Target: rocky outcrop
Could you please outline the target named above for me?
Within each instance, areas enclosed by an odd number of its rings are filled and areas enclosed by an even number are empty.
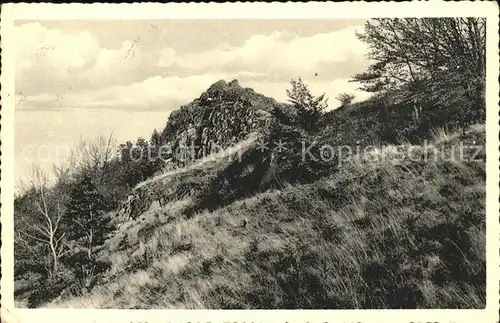
[[[226,148],[243,139],[251,132],[269,125],[272,118],[272,111],[283,106],[273,99],[264,96],[248,88],[242,88],[236,79],[228,83],[224,80],[220,80],[209,87],[209,89],[192,102],[171,113],[166,127],[162,136],[164,141],[169,143],[172,149],[172,160],[179,166],[183,166],[193,161]]]
[[[187,166],[193,166],[202,158],[212,154],[231,152],[226,148],[237,146],[247,141],[252,142],[256,139],[249,134],[262,131],[271,125],[276,110],[286,109],[286,105],[277,102],[248,88],[241,87],[235,79],[228,83],[221,79],[209,87],[200,97],[172,112],[170,116],[166,127],[162,134],[162,141],[170,146],[171,152],[168,165],[172,168],[172,172],[163,171],[167,177],[160,180],[150,180],[137,186],[119,211],[119,215],[134,218],[149,209],[153,202],[158,202],[161,206],[175,199],[181,199],[192,194],[202,182],[201,177],[193,173]],[[176,173],[175,169],[188,171],[186,176]],[[190,178],[196,181],[191,186],[187,184]],[[206,165],[200,167],[207,173]],[[219,157],[220,163],[225,159]]]

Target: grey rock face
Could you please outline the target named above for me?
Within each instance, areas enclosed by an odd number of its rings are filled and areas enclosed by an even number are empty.
[[[192,102],[171,113],[166,130],[168,142],[172,144],[173,154],[173,160],[180,166],[184,166],[193,160],[198,159],[225,148],[241,140],[251,132],[270,124],[272,118],[271,111],[281,105],[274,100],[255,92],[251,89],[241,87],[236,79],[228,83],[222,79],[210,86],[208,90]]]

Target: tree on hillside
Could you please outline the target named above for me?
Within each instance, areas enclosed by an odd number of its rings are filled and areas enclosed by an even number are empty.
[[[83,174],[81,179],[74,183],[69,193],[68,212],[68,222],[67,237],[72,246],[73,252],[70,260],[72,263],[76,276],[85,287],[89,287],[98,271],[99,263],[96,257],[96,251],[103,243],[111,229],[109,222],[109,217],[104,213],[107,209],[105,202],[104,196],[98,192],[97,186],[92,181],[92,177],[88,174]]]
[[[39,168],[34,168],[31,173],[30,181],[31,185],[25,193],[24,199],[17,199],[17,213],[15,219],[15,245],[21,249],[30,249],[38,245],[38,251],[42,251],[48,261],[44,264],[41,260],[41,265],[45,267],[48,277],[53,277],[58,273],[61,257],[68,253],[68,247],[66,242],[65,221],[65,198],[64,193],[55,191],[48,188],[48,175]]]
[[[418,123],[424,120],[426,124],[432,120],[453,118],[459,123],[466,123],[475,120],[483,120],[485,111],[484,95],[486,64],[485,57],[486,22],[484,18],[409,18],[399,19],[380,18],[371,20],[365,24],[364,31],[356,35],[369,46],[367,58],[373,61],[366,72],[355,75],[353,81],[361,83],[363,90],[385,95],[392,92],[397,89],[398,102],[403,102],[409,113]]]
[[[101,134],[92,139],[85,139],[81,138],[76,148],[72,150],[70,158],[70,168],[83,172],[87,172],[99,169],[104,169],[108,166],[109,162],[115,158],[118,147],[115,136],[111,132],[107,137]]]
[[[136,170],[135,162],[130,159],[123,161],[116,156],[117,151],[114,139],[112,135],[108,137],[98,136],[93,140],[81,140],[78,146],[73,150],[67,163],[54,166],[55,182],[49,181],[48,175],[36,167],[32,173],[29,181],[22,185],[23,192],[15,198],[14,205],[15,260],[14,269],[16,295],[28,298],[28,306],[33,307],[57,297],[62,291],[70,289],[74,293],[78,293],[92,285],[96,277],[107,267],[98,257],[98,250],[102,247],[104,240],[111,231],[109,212],[116,208],[130,190],[129,176]],[[143,146],[149,145],[143,140],[139,143]],[[140,169],[141,177],[144,170]]]
[[[68,164],[65,169],[61,169],[57,170],[58,178],[58,183],[67,182],[77,182],[83,177],[90,176],[99,193],[103,196],[108,208],[116,207],[121,199],[127,194],[128,186],[126,181],[124,172],[129,170],[122,167],[121,158],[124,150],[120,150],[121,146],[118,146],[113,133],[106,136],[101,134],[89,139],[81,139],[74,149],[72,150]]]
[[[166,159],[167,154],[166,154],[163,146],[161,135],[155,128],[151,136],[150,142],[150,146],[149,148],[150,152],[149,154],[151,157],[150,163],[153,163],[152,168],[153,166],[154,171],[158,170],[161,168],[162,160]]]
[[[328,106],[327,100],[324,93],[321,95],[316,97],[312,95],[309,89],[299,76],[298,80],[292,79],[291,83],[292,88],[286,90],[288,98],[292,105],[297,111],[298,124],[302,126],[306,130],[310,131],[316,128],[318,120],[322,113]]]
[[[150,143],[150,145],[154,147],[158,147],[161,146],[162,142],[161,136],[159,132],[158,132],[156,128],[155,128],[151,136]]]
[[[133,148],[132,153],[132,159],[135,167],[138,172],[138,175],[141,181],[142,181],[151,176],[158,170],[160,161],[157,158],[157,153],[154,147],[150,146],[147,140],[139,136]]]
[[[162,162],[159,156],[161,144],[161,138],[157,136],[158,132],[153,132],[150,142],[141,137],[138,138],[135,144],[130,141],[119,146],[120,158],[120,175],[130,188],[134,186],[138,183],[153,175],[157,171],[161,168]]]
[[[447,74],[460,74],[464,76],[466,82],[473,82],[472,78],[485,76],[485,42],[486,22],[484,18],[410,18],[400,19],[378,18],[367,22],[363,33],[356,34],[359,38],[368,44],[369,48],[368,58],[375,61],[369,66],[368,71],[355,76],[354,80],[363,84],[365,90],[377,92],[389,86],[398,85],[405,85],[427,79],[436,80]]]
[[[346,93],[341,93],[335,98],[341,103],[341,107],[347,106],[351,104],[354,99],[354,95]]]

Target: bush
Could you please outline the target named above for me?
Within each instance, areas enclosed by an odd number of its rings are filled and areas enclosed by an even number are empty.
[[[76,281],[74,276],[72,274],[68,269],[62,269],[53,277],[47,277],[42,280],[37,281],[34,285],[30,286],[30,290],[27,299],[28,303],[28,307],[35,308],[56,298],[61,295],[62,292],[72,287]]]
[[[292,79],[291,84],[292,88],[290,90],[286,90],[287,95],[293,107],[296,109],[297,113],[296,123],[304,129],[308,131],[313,131],[317,129],[319,119],[323,111],[328,107],[327,100],[324,93],[316,98],[312,95],[308,87],[303,82],[299,76],[298,80]]]

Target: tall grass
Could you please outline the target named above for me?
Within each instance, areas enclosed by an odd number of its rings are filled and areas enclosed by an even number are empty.
[[[485,170],[484,158],[478,161],[437,159],[430,162],[406,160],[395,164],[388,159],[375,163],[368,158],[354,158],[333,175],[310,184],[286,185],[281,190],[271,190],[240,200],[212,211],[203,211],[187,218],[182,209],[171,205],[189,205],[178,201],[146,212],[141,222],[133,224],[135,230],[130,239],[123,231],[108,242],[112,268],[108,280],[83,297],[70,298],[49,305],[55,307],[144,308],[479,308],[485,307]],[[430,148],[445,144],[446,152],[461,139],[484,145],[484,127],[473,127],[471,133],[460,135],[438,133]],[[174,220],[164,221],[153,214],[166,211]],[[377,154],[389,154],[391,149],[377,151]]]

